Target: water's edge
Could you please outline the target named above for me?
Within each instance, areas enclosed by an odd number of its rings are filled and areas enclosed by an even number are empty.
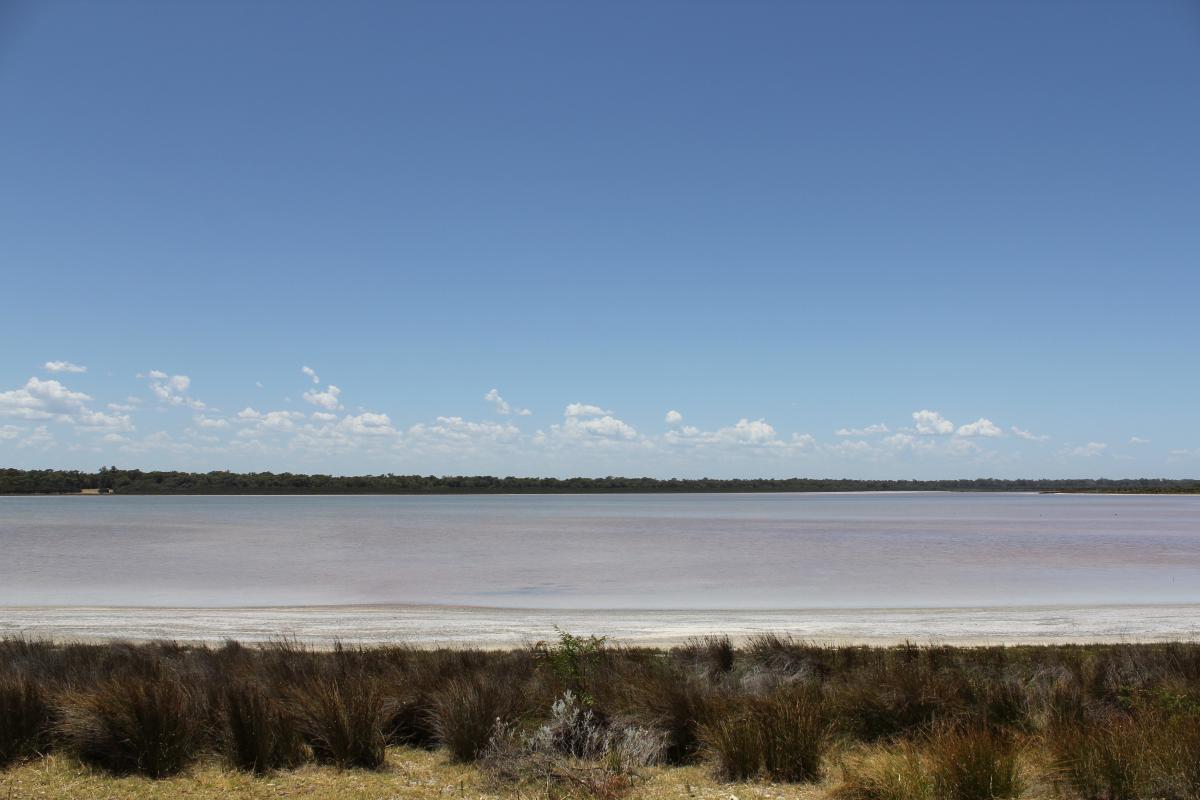
[[[846,644],[940,643],[966,645],[1200,640],[1200,604],[1164,604],[1160,605],[1046,606],[974,608],[834,609],[760,611],[728,610],[631,611],[506,609],[500,608],[408,605],[318,606],[238,608],[184,608],[45,606],[0,607],[0,635],[64,641],[150,640],[163,639],[195,642],[295,640],[316,646],[328,646],[336,642],[361,645],[404,644],[421,647],[443,646],[514,647],[554,636],[556,627],[582,635],[603,635],[623,644],[671,646],[697,636],[725,633],[737,642],[767,631],[811,641]]]

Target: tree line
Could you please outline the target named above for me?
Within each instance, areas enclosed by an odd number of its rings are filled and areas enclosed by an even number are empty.
[[[423,494],[770,492],[907,491],[1083,492],[1088,493],[1200,493],[1200,479],[1027,479],[861,480],[840,478],[730,479],[658,479],[646,477],[558,478],[474,476],[369,475],[351,476],[262,472],[258,473],[155,471],[102,467],[97,471],[0,469],[0,494],[77,494],[85,490],[106,493],[148,495],[209,494],[226,495],[249,494],[299,495],[306,494]]]

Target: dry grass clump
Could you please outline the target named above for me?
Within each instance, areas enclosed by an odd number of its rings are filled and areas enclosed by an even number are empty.
[[[520,711],[520,693],[510,681],[499,676],[454,678],[432,697],[429,713],[433,729],[440,745],[446,748],[453,759],[462,762],[473,761],[481,755],[490,743],[493,732],[497,725],[511,721]]]
[[[715,756],[717,773],[727,780],[745,780],[763,776],[772,780],[790,782],[811,782],[820,778],[823,758],[829,746],[830,723],[818,695],[810,690],[783,689],[764,697],[745,697],[729,703],[723,711],[701,726],[701,738]]]
[[[913,742],[903,742],[893,746],[874,746],[850,758],[842,764],[842,781],[833,791],[832,795],[835,800],[933,800],[934,782],[925,757]]]
[[[224,750],[231,765],[238,769],[260,774],[292,767],[301,763],[305,757],[300,729],[293,717],[275,697],[254,681],[235,681],[226,688],[223,707],[225,725]]]
[[[1138,714],[1108,714],[1081,724],[1059,724],[1047,732],[1047,742],[1053,768],[1052,777],[1065,792],[1088,800],[1130,800],[1147,797],[1187,800],[1200,799],[1200,710],[1191,709],[1170,713],[1151,708]]]
[[[391,715],[390,704],[379,680],[372,676],[356,672],[319,676],[289,690],[287,707],[304,741],[310,746],[316,761],[346,768],[378,769],[384,764],[387,741],[387,728]]]
[[[36,757],[44,751],[48,743],[48,736],[51,718],[51,710],[45,692],[39,684],[18,675],[0,675],[0,768],[22,759]]]
[[[116,774],[140,773],[152,777],[163,777],[179,772],[193,760],[200,744],[202,711],[195,691],[172,672],[164,669],[148,674],[109,678],[94,687],[69,691],[61,698],[59,733],[69,750],[85,762]]]
[[[950,728],[935,735],[931,740],[928,747],[934,794],[940,800],[988,800],[1017,797],[1022,791],[1018,760],[1019,748],[1011,736],[985,726],[974,726],[958,729]]]
[[[699,761],[726,780],[815,781],[834,746],[844,754],[839,793],[849,800],[968,800],[1014,796],[1022,784],[1053,788],[1071,800],[1200,799],[1200,644],[1078,645],[1023,647],[833,647],[767,635],[737,649],[724,637],[695,640],[670,651],[616,647],[602,639],[560,633],[556,641],[508,652],[390,647],[313,650],[288,641],[262,647],[111,643],[96,646],[0,639],[0,765],[56,753],[114,772],[167,777],[202,756],[207,767],[224,762],[239,781],[317,761],[337,767],[380,768],[389,744],[442,749],[457,764],[482,759],[493,781],[513,776],[507,791],[536,784],[556,793],[609,797],[633,789],[637,775],[662,776],[642,764],[688,765],[670,774],[691,777]]]

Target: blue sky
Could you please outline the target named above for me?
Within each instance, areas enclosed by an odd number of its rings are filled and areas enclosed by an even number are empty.
[[[51,0],[0,6],[0,464],[31,466],[517,474],[906,477],[1199,475],[1200,107],[1200,12],[1193,3],[481,3],[67,3]]]

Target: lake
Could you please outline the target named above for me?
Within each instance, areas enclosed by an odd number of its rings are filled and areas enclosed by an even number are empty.
[[[1190,605],[1200,602],[1200,497],[937,493],[845,494],[520,495],[476,496],[0,497],[0,606],[104,606],[218,608],[429,605],[527,609],[524,619],[547,610],[679,612],[723,611],[702,617],[719,629],[723,619],[762,619],[764,613],[812,609],[815,618],[869,619],[853,609],[991,609],[1049,607],[1177,606],[1187,626],[1194,618]]]

